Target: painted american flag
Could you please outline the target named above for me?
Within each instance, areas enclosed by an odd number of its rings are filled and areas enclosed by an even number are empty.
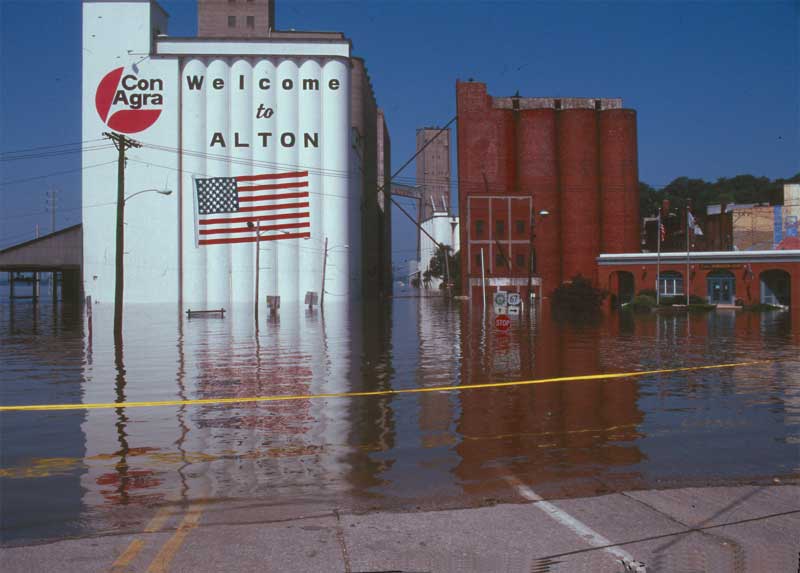
[[[230,177],[195,178],[196,193],[195,197],[197,241],[198,246],[221,244],[256,242],[256,228],[260,229],[260,241],[306,238],[310,237],[310,224],[308,178],[308,171],[292,172]]]

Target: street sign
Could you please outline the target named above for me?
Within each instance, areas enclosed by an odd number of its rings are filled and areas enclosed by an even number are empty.
[[[504,305],[500,306],[496,305],[494,307],[494,314],[497,315],[502,315],[507,313],[508,307]]]
[[[508,305],[511,307],[516,307],[520,306],[521,302],[521,298],[519,293],[509,293],[507,297]]]
[[[507,314],[510,315],[520,315],[520,306],[509,306],[507,310]]]
[[[502,291],[494,292],[494,306],[505,306],[508,304],[507,299],[507,293]]]
[[[510,328],[511,324],[511,320],[508,315],[500,314],[495,319],[495,326],[497,330],[505,332]]]

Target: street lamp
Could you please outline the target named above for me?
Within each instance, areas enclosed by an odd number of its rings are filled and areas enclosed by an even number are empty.
[[[127,201],[138,195],[149,192],[154,192],[163,195],[170,195],[173,191],[166,189],[145,189],[118,200],[117,208],[116,233],[115,281],[114,318],[114,337],[115,343],[119,344],[122,340],[123,297],[124,285],[124,267],[123,263],[124,245],[124,207]]]
[[[530,300],[532,293],[532,278],[533,274],[536,270],[537,265],[536,248],[535,240],[536,236],[536,224],[534,220],[530,230],[530,267],[528,279],[528,296]],[[550,215],[549,211],[545,209],[540,209],[537,214],[543,219]]]

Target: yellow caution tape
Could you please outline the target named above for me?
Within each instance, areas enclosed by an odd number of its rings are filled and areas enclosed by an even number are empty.
[[[618,373],[611,373],[560,377],[530,380],[457,385],[371,391],[311,394],[305,395],[282,395],[247,397],[180,400],[146,401],[110,403],[32,405],[10,406],[0,406],[0,411],[41,411],[106,409],[171,406],[237,404],[301,400],[385,396],[416,393],[470,390],[475,389],[498,388],[575,381],[606,380],[637,377],[660,374],[730,368],[768,364],[775,361],[769,360],[734,363]]]

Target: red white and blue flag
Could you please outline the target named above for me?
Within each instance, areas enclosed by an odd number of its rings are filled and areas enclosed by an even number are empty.
[[[310,234],[310,222],[308,180],[308,171],[291,172],[231,177],[213,177],[194,180],[196,189],[195,202],[197,241],[198,246],[221,244],[256,242],[258,229],[261,241],[308,238]]]

